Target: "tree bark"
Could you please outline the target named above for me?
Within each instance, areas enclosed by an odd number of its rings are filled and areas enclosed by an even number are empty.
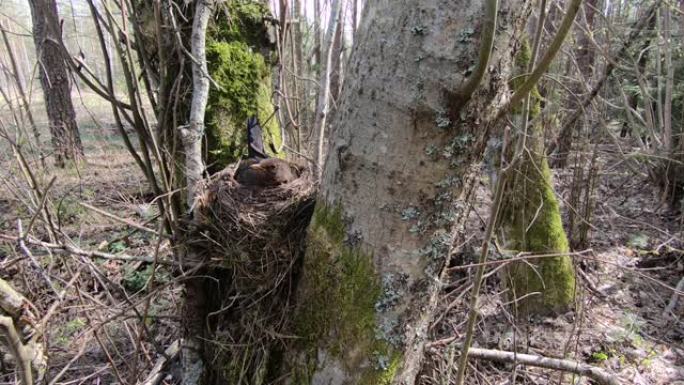
[[[597,6],[597,0],[584,0],[583,9],[586,31],[578,29],[576,40],[577,44],[575,51],[576,63],[569,62],[570,68],[576,68],[576,78],[574,83],[571,88],[572,93],[568,98],[568,111],[575,111],[583,107],[579,106],[578,98],[573,95],[583,95],[586,83],[592,79],[595,52],[588,34],[592,32],[594,28],[595,11]],[[566,166],[569,154],[572,147],[573,135],[583,131],[583,127],[587,124],[587,119],[589,115],[585,112],[572,126],[568,126],[566,130],[560,132],[558,140],[558,151],[554,158],[554,167],[562,168]]]
[[[342,54],[344,49],[344,39],[343,32],[347,5],[345,0],[341,5],[341,9],[336,28],[334,37],[332,41],[331,52],[332,58],[330,71],[330,87],[329,92],[332,105],[329,109],[332,112],[337,104],[340,94],[343,79],[342,75],[344,55]]]
[[[218,17],[210,23],[207,39],[207,57],[209,73],[218,86],[213,88],[209,95],[206,120],[207,136],[206,144],[207,162],[212,173],[219,171],[243,157],[246,146],[245,127],[248,118],[257,116],[263,130],[264,143],[269,154],[277,156],[282,149],[283,138],[280,124],[275,111],[273,96],[273,67],[275,63],[276,39],[269,35],[269,29],[264,21],[271,17],[271,11],[262,0],[231,0],[222,2],[222,7],[229,13],[230,17]]]
[[[544,150],[542,122],[534,122],[527,133],[526,144],[516,158],[512,159],[512,179],[504,194],[502,226],[507,241],[506,248],[520,252],[545,253],[558,253],[560,256],[529,262],[516,262],[506,269],[504,280],[508,285],[518,315],[525,317],[531,314],[558,314],[569,310],[574,303],[576,288],[574,269],[571,258],[563,254],[569,252],[569,243],[562,224],[560,208],[554,191],[551,173]],[[539,99],[535,89],[534,104],[538,106]]]
[[[206,57],[206,35],[208,22],[212,12],[214,4],[213,0],[200,0],[195,5],[195,11],[192,28],[191,43],[193,85],[190,110],[189,125],[180,129],[185,155],[185,172],[188,191],[187,200],[187,207],[192,210],[195,200],[201,192],[204,169],[204,164],[202,156],[202,140],[204,133],[204,120],[209,93],[209,81]],[[205,365],[202,358],[204,327],[204,315],[206,311],[206,302],[205,279],[200,277],[188,279],[185,286],[184,323],[182,347],[183,385],[195,385],[201,383]]]
[[[61,52],[61,29],[59,24],[57,4],[55,0],[29,0],[33,23],[33,36],[39,61],[38,66],[38,72],[44,96],[52,142],[54,149],[55,163],[57,167],[64,167],[66,161],[79,161],[83,158],[84,154],[71,97],[71,86],[68,69]]]
[[[442,268],[459,234],[454,231],[463,219],[476,165],[480,159],[487,131],[486,121],[503,102],[515,43],[510,38],[518,33],[529,8],[528,1],[507,1],[502,6],[493,55],[483,82],[463,109],[454,108],[455,93],[466,80],[478,50],[485,8],[483,1],[412,0],[399,7],[391,0],[370,1],[365,9],[334,123],[316,210],[309,230],[296,311],[294,315],[295,334],[301,337],[293,354],[287,355],[295,384],[414,384],[421,366],[423,347],[436,302]]]
[[[331,87],[331,73],[334,69],[333,67],[334,45],[333,43],[336,32],[340,26],[340,16],[342,5],[345,0],[332,0],[329,21],[324,43],[325,60],[322,64],[320,75],[318,100],[315,114],[314,131],[318,135],[317,148],[317,158],[316,158],[318,170],[317,175],[319,181],[324,165],[325,147],[326,133],[325,133],[328,115],[330,109]]]
[[[199,195],[201,188],[200,184],[204,170],[204,163],[202,157],[202,139],[205,127],[204,120],[209,93],[209,81],[206,57],[206,34],[208,21],[212,11],[213,0],[202,0],[197,2],[193,21],[191,41],[191,52],[193,57],[192,72],[193,83],[189,125],[181,131],[185,154],[186,183],[188,188],[187,207],[192,207],[195,199]]]

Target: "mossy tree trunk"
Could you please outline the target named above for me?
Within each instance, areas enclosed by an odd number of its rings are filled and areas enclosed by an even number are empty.
[[[228,15],[222,13],[215,20],[209,31],[207,47],[207,57],[210,75],[220,88],[212,87],[210,94],[206,117],[207,131],[207,162],[211,171],[217,171],[240,158],[246,148],[246,120],[252,116],[257,116],[264,130],[264,142],[268,151],[274,156],[279,149],[283,140],[272,102],[272,67],[275,62],[275,48],[269,37],[268,24],[270,12],[263,1],[253,0],[230,0],[225,3]]]
[[[560,254],[556,256],[515,263],[505,270],[505,280],[509,286],[519,315],[557,313],[570,309],[574,302],[575,294],[575,275],[571,257],[562,254],[569,252],[568,240],[561,219],[560,209],[553,187],[551,173],[544,149],[542,121],[539,120],[541,98],[536,88],[532,91],[528,110],[530,125],[526,132],[517,133],[515,146],[516,156],[510,160],[513,168],[509,170],[511,177],[503,195],[501,224],[506,248],[519,252],[529,252],[539,254]],[[526,44],[516,58],[516,64],[519,72],[523,73],[530,59],[530,51]],[[519,107],[517,114],[521,126],[525,125],[524,111]]]
[[[204,120],[206,139],[206,164],[210,172],[218,171],[246,154],[246,120],[252,116],[257,116],[264,130],[264,142],[270,155],[276,155],[282,140],[272,101],[271,66],[274,61],[268,29],[269,12],[265,1],[247,0],[228,0],[219,4],[216,14],[210,19],[206,37],[206,57],[208,72],[213,83],[209,91]],[[185,301],[183,309],[183,332],[185,339],[183,354],[183,384],[246,383],[257,385],[264,382],[262,370],[268,362],[269,347],[264,347],[264,356],[252,346],[243,347],[243,356],[237,356],[236,360],[222,359],[231,355],[224,352],[221,343],[230,344],[235,341],[224,335],[217,335],[216,315],[222,312],[217,306],[222,305],[225,298],[217,298],[231,287],[231,281],[235,278],[229,269],[203,268],[196,272],[196,276],[185,281]],[[191,262],[199,263],[206,262],[191,245],[185,244],[184,258]],[[252,250],[256,259],[272,257],[264,250]],[[258,330],[247,330],[243,333],[258,333]],[[189,172],[187,160],[184,172]],[[253,372],[252,367],[257,367],[258,372]],[[258,315],[258,309],[251,309]],[[222,251],[217,247],[217,254]],[[239,326],[248,329],[244,324]]]
[[[291,353],[285,355],[284,370],[295,375],[290,384],[414,384],[421,365],[423,346],[436,301],[442,268],[458,234],[454,231],[462,220],[475,166],[479,162],[485,140],[485,120],[501,103],[501,97],[509,91],[506,82],[511,66],[514,43],[510,38],[520,32],[530,2],[524,1],[503,2],[496,41],[486,78],[464,109],[455,109],[455,94],[470,72],[477,56],[485,6],[483,1],[412,0],[399,6],[392,0],[368,2],[348,68],[346,83],[334,121],[317,206],[309,231],[294,319],[294,334],[299,336]]]
[[[575,273],[571,258],[563,254],[569,251],[568,241],[562,224],[559,205],[552,184],[552,177],[542,146],[536,144],[542,142],[542,130],[540,124],[534,124],[529,134],[528,141],[529,148],[521,154],[522,158],[513,171],[515,175],[505,195],[508,214],[503,220],[506,243],[506,248],[521,252],[528,252],[536,254],[558,254],[558,256],[541,258],[512,264],[506,271],[506,281],[516,302],[516,307],[520,315],[557,313],[569,310],[574,305],[575,291]]]

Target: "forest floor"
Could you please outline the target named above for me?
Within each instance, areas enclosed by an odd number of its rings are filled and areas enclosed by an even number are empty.
[[[610,145],[599,149],[600,177],[593,196],[594,208],[588,247],[573,258],[578,272],[576,309],[557,317],[540,317],[523,322],[510,313],[509,299],[500,282],[501,274],[492,274],[486,282],[481,302],[480,319],[475,345],[484,348],[575,360],[603,368],[616,375],[621,384],[650,385],[684,385],[684,301],[680,299],[669,313],[664,312],[673,297],[673,289],[684,276],[684,233],[681,217],[662,204],[658,191],[643,174],[636,174]],[[471,360],[469,384],[589,384],[588,379],[552,371],[514,365]],[[433,327],[434,339],[439,341],[464,332],[467,297],[463,288],[468,289],[470,275],[458,273],[453,275],[444,295],[442,311]],[[423,380],[424,384],[446,384],[445,378],[455,378],[453,359],[459,350],[452,345],[431,348]],[[482,236],[482,218],[487,218],[491,201],[489,191],[481,185],[472,206],[477,213],[469,226],[469,234],[478,234],[471,243],[477,248]],[[555,186],[567,223],[573,176],[572,167],[555,174]],[[468,262],[454,261],[455,265]],[[461,254],[454,259],[463,259]]]
[[[149,263],[87,258],[64,254],[48,248],[31,248],[40,265],[32,264],[13,242],[0,242],[0,278],[8,280],[33,303],[40,313],[55,303],[61,304],[48,320],[45,329],[49,357],[48,384],[80,384],[137,383],[178,334],[180,294],[180,285],[175,284],[167,267],[158,265],[151,282],[153,268]],[[52,220],[59,234],[73,245],[85,250],[121,255],[150,257],[157,246],[157,212],[150,189],[143,175],[126,150],[113,124],[103,117],[111,115],[109,107],[86,95],[82,102],[76,104],[79,125],[86,155],[86,163],[60,170],[52,167],[44,174],[37,159],[27,155],[31,171],[44,189],[54,179],[49,191]],[[19,168],[11,150],[0,147],[0,234],[17,236],[19,218],[26,227],[31,218],[28,208],[36,204],[24,172]],[[0,362],[0,384],[17,384],[13,369],[4,369]],[[32,232],[38,239],[48,240],[42,221],[36,221]],[[44,138],[49,137],[45,125],[45,117],[37,112],[36,117]],[[160,244],[159,257],[169,257],[168,242]],[[146,227],[151,231],[140,231],[122,222],[126,220]],[[114,218],[101,214],[97,209],[113,214]],[[133,303],[138,310],[137,315],[131,311]],[[143,314],[147,322],[137,322]],[[140,341],[156,341],[156,345]]]
[[[480,347],[564,358],[590,363],[616,374],[623,384],[684,384],[684,298],[669,315],[663,313],[680,278],[684,277],[684,236],[681,219],[661,204],[657,191],[643,175],[635,175],[611,148],[603,148],[600,155],[601,175],[596,190],[589,250],[574,259],[579,272],[576,310],[557,317],[538,318],[523,322],[512,316],[497,274],[490,274],[485,286],[475,344]],[[14,244],[0,241],[0,278],[8,279],[39,309],[47,309],[55,300],[62,303],[46,327],[50,362],[50,380],[57,384],[79,384],[136,383],[153,364],[167,346],[179,336],[180,289],[165,266],[158,266],[154,272],[149,263],[94,259],[57,254],[48,249],[34,250],[40,265],[30,262]],[[116,138],[110,126],[82,125],[88,162],[76,168],[54,170],[48,175],[38,175],[45,185],[54,176],[52,192],[55,219],[61,233],[82,249],[135,256],[151,256],[156,246],[156,212],[148,184]],[[468,384],[588,384],[587,380],[547,370],[472,360]],[[26,206],[31,197],[25,180],[11,157],[0,158],[0,233],[17,235],[17,220],[31,221]],[[435,340],[462,335],[466,317],[470,271],[452,275],[430,336]],[[449,384],[454,379],[457,345],[442,344],[430,348],[421,384]],[[491,201],[483,184],[473,202],[472,244],[475,248]],[[573,172],[566,171],[554,178],[561,201],[569,201]],[[14,376],[0,366],[0,385],[14,383]],[[139,231],[123,223],[121,219],[146,226],[154,231]],[[120,219],[106,217],[81,202],[113,214]],[[162,241],[160,257],[171,254]],[[138,305],[139,314],[131,313],[131,304]],[[148,321],[137,322],[142,312]],[[45,235],[38,224],[35,233]]]

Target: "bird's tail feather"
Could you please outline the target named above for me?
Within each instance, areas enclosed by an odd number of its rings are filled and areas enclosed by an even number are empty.
[[[264,147],[262,135],[262,129],[256,117],[253,116],[248,119],[247,126],[248,155],[251,158],[266,158],[270,157],[266,154]]]

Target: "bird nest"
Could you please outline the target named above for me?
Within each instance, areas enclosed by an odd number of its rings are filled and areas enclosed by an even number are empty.
[[[242,286],[260,286],[273,280],[293,263],[301,248],[300,244],[312,213],[315,193],[315,187],[311,172],[308,168],[292,165],[298,177],[291,182],[274,187],[265,188],[240,184],[234,177],[237,165],[228,167],[215,175],[198,203],[197,211],[200,232],[199,247],[195,248],[209,265],[233,270],[234,277],[245,281]]]
[[[212,267],[202,274],[211,276],[207,300],[209,309],[207,324],[211,334],[207,355],[214,358],[209,366],[212,383],[243,383],[239,379],[251,378],[266,370],[275,354],[285,343],[275,336],[286,335],[292,305],[291,301],[301,260],[305,232],[313,212],[315,189],[311,172],[303,167],[296,167],[297,178],[288,183],[276,187],[264,188],[240,184],[234,177],[237,166],[231,166],[215,175],[198,203],[195,213],[198,226],[189,244],[195,254]]]

